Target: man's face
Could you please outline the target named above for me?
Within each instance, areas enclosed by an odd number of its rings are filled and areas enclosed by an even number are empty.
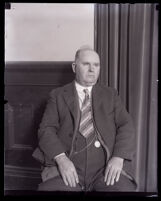
[[[83,50],[85,51],[81,51],[78,58],[77,57],[76,63],[73,63],[72,68],[73,66],[73,70],[76,74],[76,81],[83,86],[90,86],[94,85],[97,81],[100,71],[100,60],[98,54],[96,52],[89,50]]]

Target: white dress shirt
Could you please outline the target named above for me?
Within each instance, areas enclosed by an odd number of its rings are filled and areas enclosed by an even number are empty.
[[[94,86],[85,87],[81,85],[75,81],[75,85],[77,93],[78,93],[79,101],[79,106],[81,110],[82,104],[85,98],[85,94],[83,90],[86,89],[88,89],[89,93],[89,97],[91,98],[91,94],[92,88]]]

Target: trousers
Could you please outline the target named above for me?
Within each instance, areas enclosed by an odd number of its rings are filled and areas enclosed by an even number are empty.
[[[75,165],[77,172],[80,175],[79,182],[83,189],[87,190],[91,188],[92,183],[94,182],[95,178],[103,172],[105,168],[105,160],[106,158],[104,150],[102,146],[98,147],[95,146],[95,143],[97,139],[95,134],[91,135],[89,138],[85,138],[80,134],[78,133],[75,143],[73,154],[72,153],[71,159]]]
[[[76,137],[73,149],[73,153],[70,158],[70,160],[74,163],[79,179],[79,183],[74,187],[67,186],[65,185],[63,180],[60,175],[57,176],[39,184],[38,190],[41,191],[101,191],[105,192],[116,191],[135,191],[135,186],[132,181],[131,181],[126,177],[123,175],[121,175],[119,181],[117,182],[112,186],[107,186],[104,181],[104,174],[106,162],[106,154],[101,144],[100,144],[99,148],[95,146],[95,142],[97,141],[97,137],[94,132],[88,139],[84,138],[78,131],[78,133]]]

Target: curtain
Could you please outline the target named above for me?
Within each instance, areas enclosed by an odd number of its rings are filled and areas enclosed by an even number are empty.
[[[96,28],[96,45],[95,49],[99,53],[101,62],[101,70],[99,82],[117,89],[122,100],[133,119],[136,132],[136,154],[134,162],[135,172],[135,177],[138,184],[137,192],[157,192],[157,104],[158,76],[157,72],[158,58],[158,15],[157,4],[116,4],[112,3],[110,4],[96,4],[96,18],[95,22]]]

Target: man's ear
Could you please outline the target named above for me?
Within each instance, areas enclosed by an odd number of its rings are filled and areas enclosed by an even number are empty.
[[[72,69],[75,74],[76,63],[73,62],[72,65]]]

